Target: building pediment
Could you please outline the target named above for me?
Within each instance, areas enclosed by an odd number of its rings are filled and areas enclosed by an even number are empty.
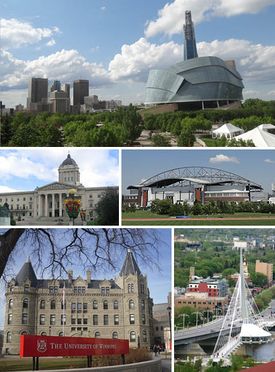
[[[68,190],[73,188],[77,189],[77,187],[73,185],[58,182],[55,182],[48,184],[44,186],[40,187],[39,187],[35,190],[39,192],[42,191],[46,191],[63,190]]]

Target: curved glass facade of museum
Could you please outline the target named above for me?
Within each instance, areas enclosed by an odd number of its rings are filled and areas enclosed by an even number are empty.
[[[166,69],[151,70],[148,79],[146,87],[146,93],[145,104],[152,104],[175,103],[193,102],[214,101],[222,101],[231,102],[243,100],[242,93],[243,85],[241,76],[234,67],[234,63],[224,61],[217,57],[199,57],[180,62]]]

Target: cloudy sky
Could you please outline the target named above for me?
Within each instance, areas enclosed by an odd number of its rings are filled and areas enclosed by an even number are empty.
[[[269,150],[250,149],[240,150],[228,150],[224,149],[214,150],[201,149],[191,150],[184,150],[175,149],[171,150],[148,150],[138,151],[122,150],[122,187],[123,193],[128,193],[127,186],[138,184],[139,182],[157,174],[175,168],[193,166],[202,166],[216,168],[235,173],[236,174],[262,185],[265,192],[271,193],[271,186],[275,181],[275,150]]]
[[[51,80],[59,79],[64,83],[80,78],[90,79],[90,93],[99,95],[101,99],[122,99],[124,103],[144,101],[144,88],[149,68],[164,67],[182,60],[183,43],[182,28],[185,10],[191,10],[195,24],[199,55],[214,55],[226,59],[236,59],[238,69],[243,76],[245,87],[244,96],[268,99],[275,99],[275,51],[274,30],[275,0],[141,0],[137,1],[125,0],[46,0],[2,0],[0,5],[1,23],[0,78],[0,98],[8,107],[19,103],[26,104],[27,84],[29,76],[47,77]]]
[[[97,149],[55,148],[43,148],[27,150],[23,149],[19,150],[4,150],[0,151],[0,192],[17,191],[15,190],[26,191],[34,190],[37,186],[41,186],[53,182],[58,181],[58,167],[66,158],[69,152],[78,165],[80,170],[80,180],[83,185],[87,187],[106,186],[119,185],[119,176],[118,151],[114,150]]]

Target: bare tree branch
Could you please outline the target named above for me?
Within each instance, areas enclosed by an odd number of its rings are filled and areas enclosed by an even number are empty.
[[[159,269],[158,258],[159,260],[159,244],[166,244],[161,239],[158,230],[154,229],[119,228],[101,229],[90,228],[74,229],[50,229],[39,228],[35,229],[9,229],[0,234],[0,277],[5,276],[5,270],[12,259],[15,258],[17,250],[24,246],[29,248],[28,254],[32,257],[32,262],[40,269],[42,274],[50,271],[52,276],[57,278],[67,273],[69,269],[75,266],[81,266],[83,270],[88,269],[93,271],[102,270],[116,270],[121,263],[121,258],[124,257],[128,249],[132,251],[140,264],[146,265],[150,268],[154,267]]]

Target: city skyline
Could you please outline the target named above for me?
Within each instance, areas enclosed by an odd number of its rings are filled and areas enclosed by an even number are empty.
[[[2,67],[3,71],[0,83],[0,91],[1,99],[8,108],[20,103],[26,105],[28,79],[32,76],[43,77],[47,76],[49,81],[58,80],[72,84],[73,80],[82,79],[90,79],[90,94],[95,94],[105,99],[121,99],[126,104],[130,102],[137,103],[144,101],[145,87],[149,69],[166,67],[183,59],[183,27],[185,10],[191,10],[196,33],[198,56],[213,55],[225,59],[235,59],[240,73],[244,79],[244,98],[255,97],[270,99],[275,98],[275,92],[271,85],[274,80],[274,61],[275,47],[272,37],[275,0],[257,1],[250,4],[244,1],[229,5],[223,0],[208,1],[194,0],[175,0],[170,2],[153,0],[149,4],[144,0],[135,4],[130,4],[125,0],[115,4],[107,0],[96,0],[92,2],[82,0],[81,6],[76,7],[74,0],[66,1],[62,0],[54,4],[55,9],[53,13],[53,0],[43,4],[30,0],[23,4],[16,0],[1,3]]]

